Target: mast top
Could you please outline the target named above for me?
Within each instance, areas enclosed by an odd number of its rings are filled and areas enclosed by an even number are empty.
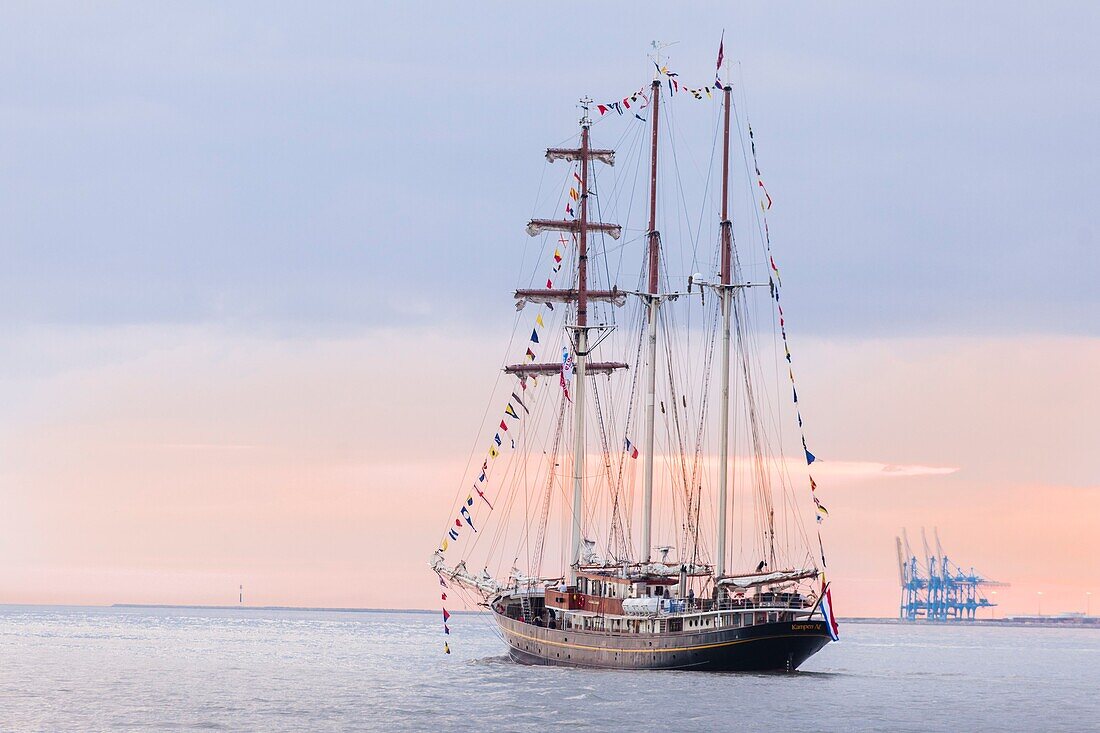
[[[586,95],[578,101],[582,111],[582,116],[579,122],[581,127],[585,129],[589,128],[591,125],[591,121],[589,115],[589,108],[593,101],[593,100]]]
[[[659,81],[660,74],[662,73],[662,49],[675,45],[680,41],[666,42],[661,42],[654,39],[651,43],[652,53],[648,55],[654,60],[655,66],[654,81]]]

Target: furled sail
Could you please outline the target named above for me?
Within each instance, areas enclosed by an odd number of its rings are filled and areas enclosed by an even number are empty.
[[[802,570],[788,570],[763,573],[756,573],[724,577],[717,582],[721,586],[734,586],[740,588],[746,588],[777,583],[786,582],[818,577],[820,573],[817,569],[804,569]]]

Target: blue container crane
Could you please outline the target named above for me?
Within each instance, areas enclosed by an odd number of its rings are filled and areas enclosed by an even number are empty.
[[[937,530],[934,530],[935,554],[930,550],[923,527],[921,533],[923,557],[919,558],[911,551],[906,530],[896,538],[899,578],[902,591],[899,618],[910,621],[921,619],[936,621],[974,620],[979,609],[996,607],[984,594],[983,589],[990,587],[1001,587],[1009,584],[991,580],[977,573],[973,567],[966,571],[952,560],[943,552]]]

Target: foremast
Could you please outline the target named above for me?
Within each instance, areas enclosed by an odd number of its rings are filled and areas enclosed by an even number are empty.
[[[579,152],[580,189],[577,263],[577,295],[576,324],[574,328],[575,356],[573,452],[573,481],[570,577],[570,584],[575,585],[577,569],[580,565],[583,542],[584,484],[586,450],[585,413],[587,345],[587,305],[588,301],[587,284],[588,179],[589,175],[590,120],[588,113],[588,99],[582,103],[584,113],[581,120],[581,144]]]
[[[591,161],[597,161],[610,165],[614,165],[614,150],[591,148],[589,108],[591,99],[581,99],[582,110],[580,144],[579,148],[551,148],[546,151],[547,161],[565,160],[577,162],[579,170],[579,217],[573,220],[532,219],[526,230],[531,237],[547,231],[568,231],[574,236],[577,246],[577,287],[565,290],[517,291],[516,298],[521,301],[530,298],[576,302],[576,323],[570,326],[574,374],[572,399],[573,403],[572,520],[570,524],[570,561],[569,574],[570,584],[574,584],[584,545],[584,494],[586,451],[586,379],[587,375],[604,374],[628,367],[624,362],[590,362],[588,358],[592,347],[589,337],[588,304],[592,299],[616,302],[622,298],[619,290],[590,291],[588,287],[588,237],[590,232],[606,233],[617,240],[621,233],[620,225],[589,221],[588,203]],[[565,377],[567,354],[563,354],[562,362],[545,364],[519,364],[507,366],[505,372],[519,376],[560,374]]]

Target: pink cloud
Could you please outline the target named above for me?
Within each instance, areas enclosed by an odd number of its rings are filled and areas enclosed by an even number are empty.
[[[900,464],[869,461],[819,460],[812,465],[814,475],[853,479],[872,478],[900,478],[924,476],[940,476],[953,474],[959,471],[960,467],[933,466],[914,464]]]

